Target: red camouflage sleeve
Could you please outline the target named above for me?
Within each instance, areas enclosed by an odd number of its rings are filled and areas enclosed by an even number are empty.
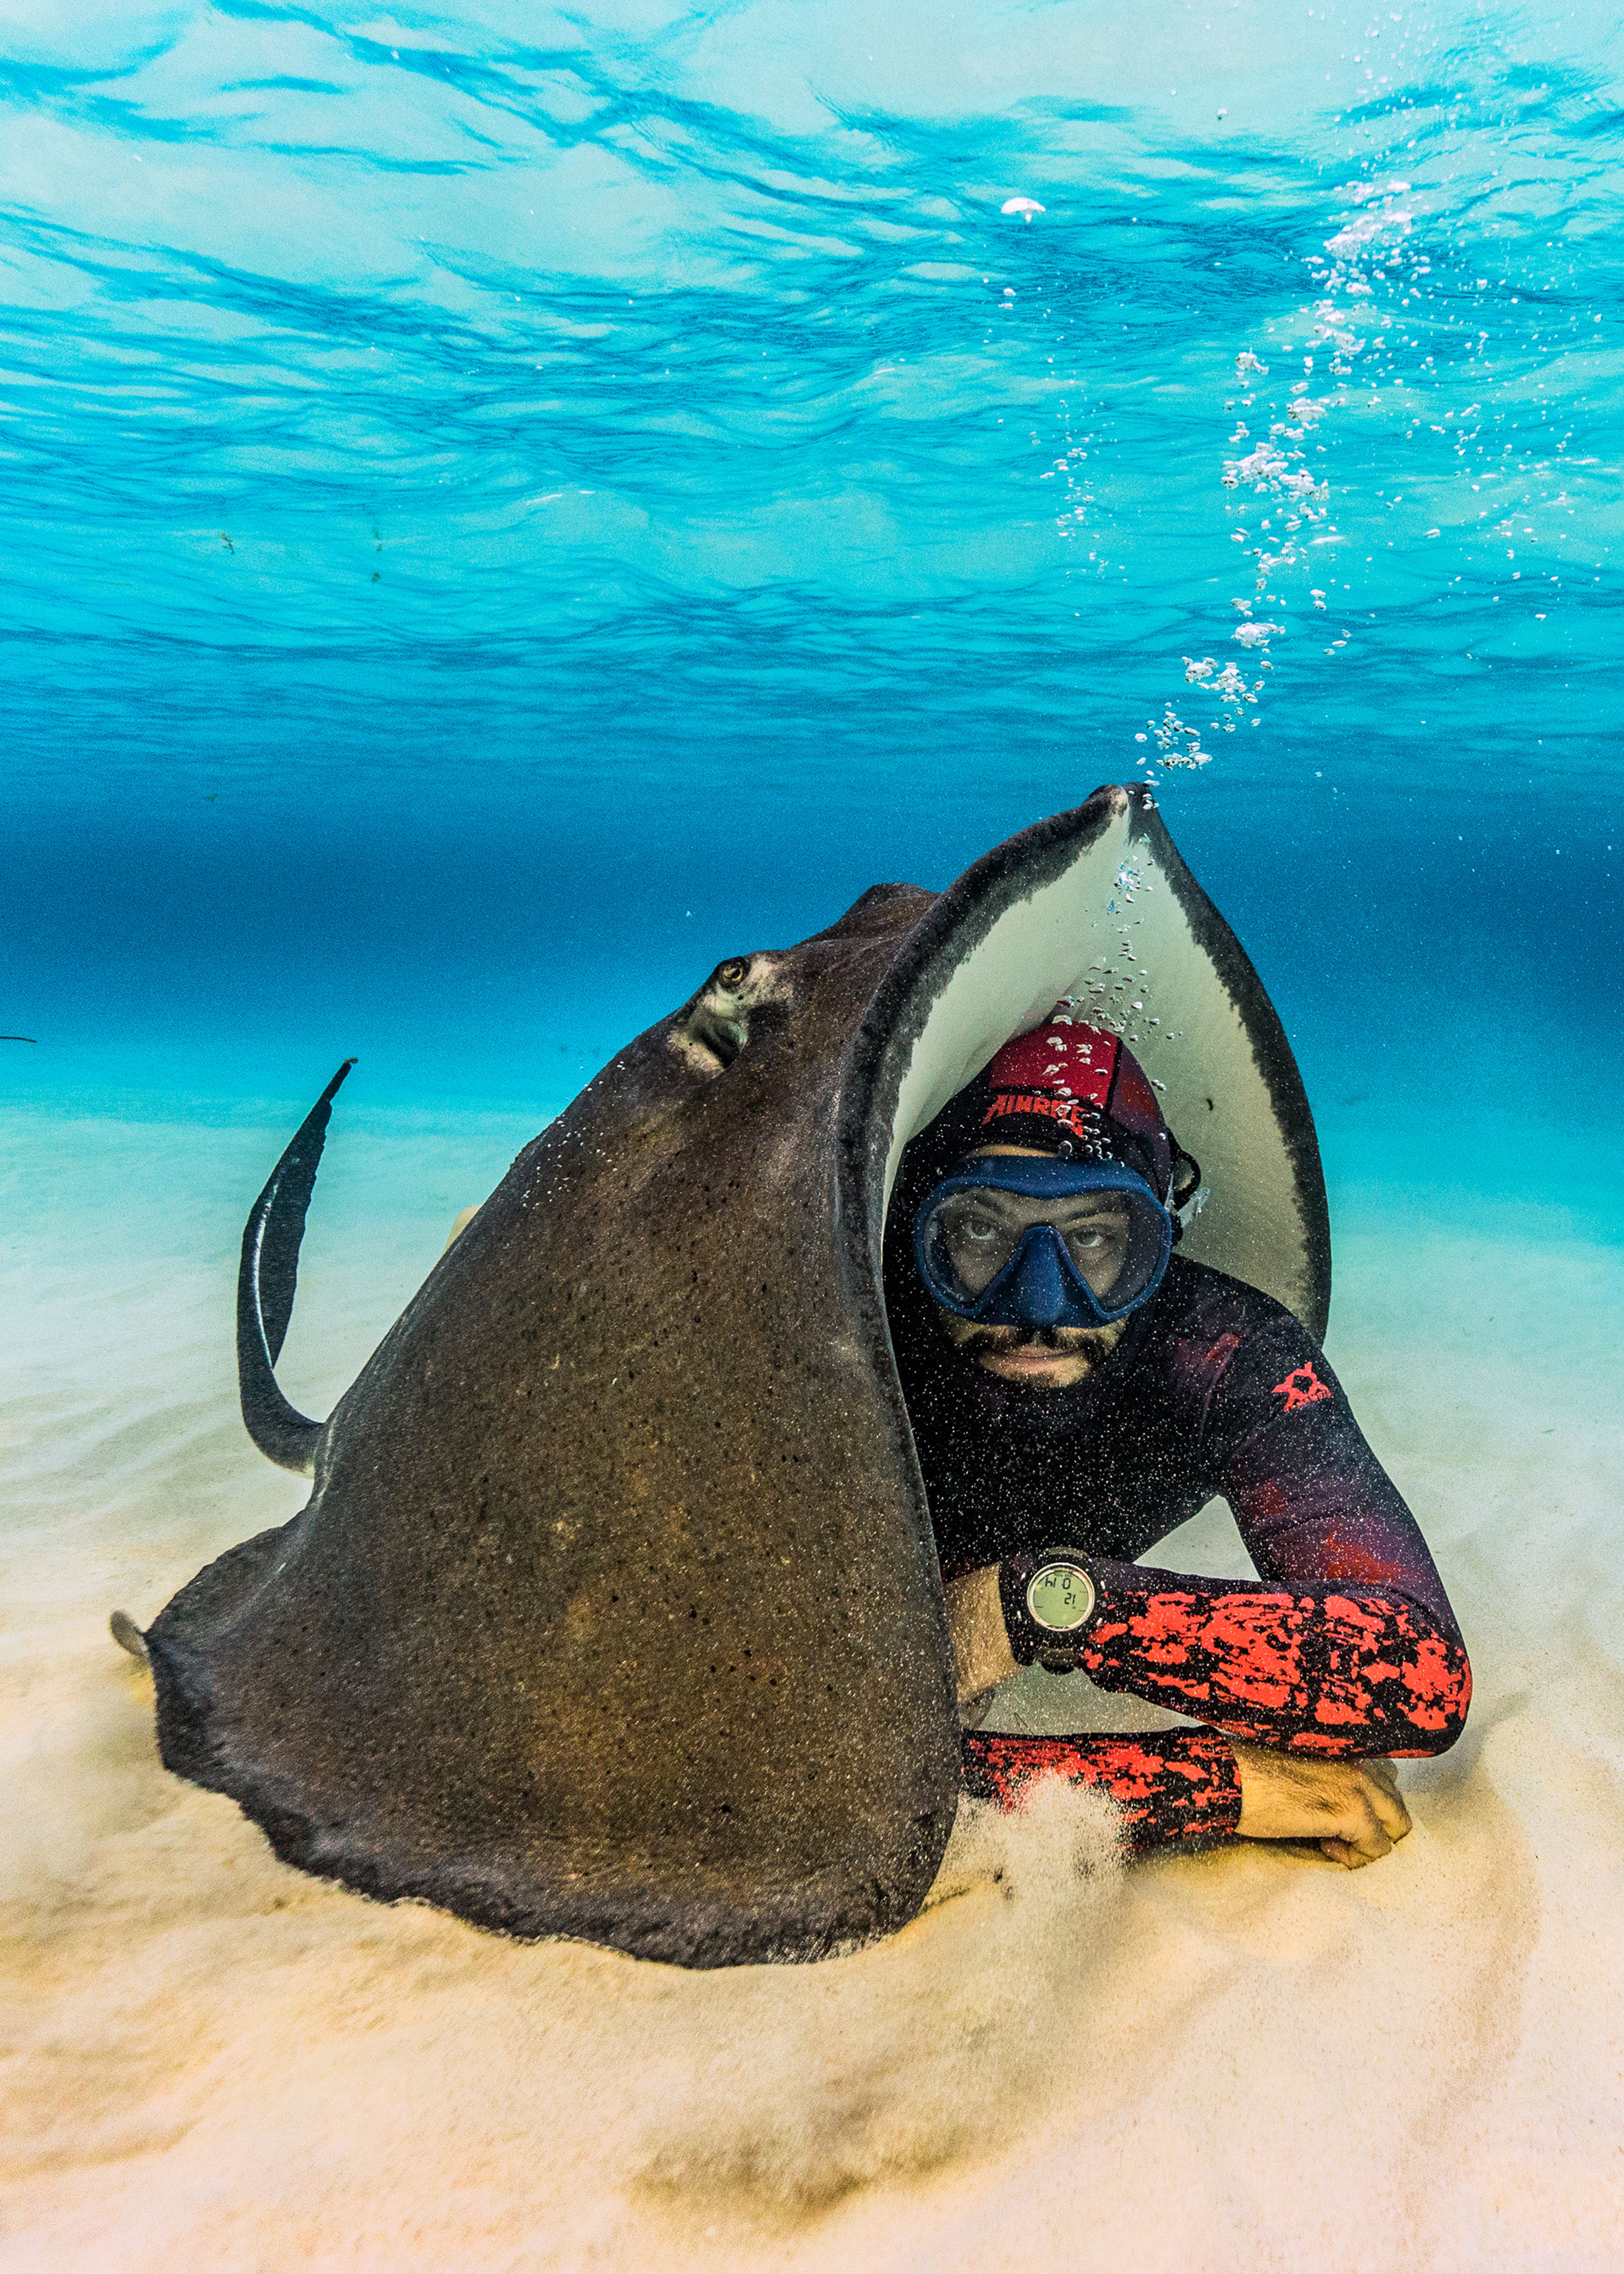
[[[1136,1564],[1090,1563],[1101,1600],[1080,1662],[1101,1688],[1130,1690],[1246,1741],[1320,1757],[1440,1754],[1461,1735],[1472,1689],[1467,1654],[1435,1565],[1413,1517],[1365,1442],[1332,1368],[1297,1321],[1272,1304],[1265,1325],[1244,1337],[1224,1337],[1205,1357],[1213,1375],[1203,1425],[1207,1468],[1230,1504],[1259,1580],[1224,1582],[1172,1574]]]
[[[1080,1663],[1100,1688],[1138,1694],[1247,1742],[1327,1758],[1383,1753],[1411,1758],[1442,1752],[1459,1736],[1470,1700],[1471,1679],[1464,1649],[1419,1605],[1395,1594],[1322,1588],[1298,1592],[1257,1583],[1201,1581],[1127,1566],[1094,1565],[1100,1604]]]

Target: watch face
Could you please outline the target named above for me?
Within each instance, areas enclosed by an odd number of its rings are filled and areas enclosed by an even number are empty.
[[[1086,1572],[1069,1562],[1053,1562],[1040,1567],[1028,1585],[1026,1605],[1035,1623],[1052,1631],[1068,1632],[1082,1626],[1093,1611],[1096,1593]]]

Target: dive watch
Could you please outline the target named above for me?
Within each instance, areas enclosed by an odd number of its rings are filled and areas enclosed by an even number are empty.
[[[1002,1568],[1001,1593],[1012,1653],[1020,1663],[1040,1663],[1056,1674],[1073,1671],[1079,1663],[1084,1638],[1096,1608],[1097,1592],[1081,1552],[1067,1546],[1048,1548],[1034,1560],[1022,1557]]]

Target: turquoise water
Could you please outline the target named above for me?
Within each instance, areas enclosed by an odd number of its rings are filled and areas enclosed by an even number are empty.
[[[1172,830],[1275,992],[1322,1112],[1382,1120],[1414,1084],[1545,1123],[1580,1096],[1600,1124],[1617,1106],[1620,495],[1624,319],[1612,269],[1624,200],[1619,26],[1605,8],[1104,6],[368,9],[169,2],[9,15],[4,139],[5,941],[4,1076],[43,1108],[208,1113],[310,1096],[343,1052],[363,1059],[345,1106],[552,1112],[618,1043],[679,1002],[722,954],[804,936],[881,877],[940,885],[999,837],[1153,761],[1169,704],[1208,761],[1158,772]],[[1580,1071],[1507,1101],[1507,1028]],[[1217,704],[1210,683],[1230,663],[1259,697]]]
[[[1190,2270],[1355,2260],[1375,2274],[1546,2265],[1612,2274],[1620,2228],[1618,1827],[1624,1816],[1624,1593],[1617,1549],[1622,728],[1614,629],[1624,568],[1624,36],[1602,6],[906,4],[282,6],[255,0],[0,0],[2,1029],[0,1201],[6,1520],[0,1526],[0,1896],[10,2032],[0,2183],[21,2265],[242,2268],[1007,2269],[1011,2234],[1077,2237],[1078,2263]],[[252,1452],[236,1407],[231,1314],[243,1213],[337,1059],[357,1054],[321,1171],[282,1376],[304,1410],[325,1413],[511,1154],[614,1051],[735,952],[800,939],[882,877],[942,885],[999,839],[1109,780],[1152,777],[1181,850],[1249,948],[1292,1035],[1322,1132],[1337,1254],[1330,1351],[1376,1449],[1424,1522],[1471,1645],[1477,1696],[1463,1743],[1404,1773],[1417,1831],[1380,1871],[1350,1876],[1259,1844],[1117,1872],[1106,1820],[1055,1793],[944,1874],[936,1906],[893,1941],[825,1967],[691,1976],[561,1943],[525,1947],[286,1870],[234,1806],[162,1771],[146,1678],[107,1638],[115,1603],[145,1623],[210,1556],[297,1510],[305,1487]],[[1181,1570],[1240,1570],[1239,1541],[1217,1502],[1167,1546]],[[1033,1677],[1018,1712],[1082,1718],[1071,1685]]]

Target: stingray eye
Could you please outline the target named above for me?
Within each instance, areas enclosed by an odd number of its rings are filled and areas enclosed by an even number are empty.
[[[778,1018],[791,991],[774,976],[776,960],[769,951],[728,958],[718,966],[673,1028],[670,1041],[693,1073],[711,1076],[726,1072],[749,1043],[751,1021],[758,1017]]]

